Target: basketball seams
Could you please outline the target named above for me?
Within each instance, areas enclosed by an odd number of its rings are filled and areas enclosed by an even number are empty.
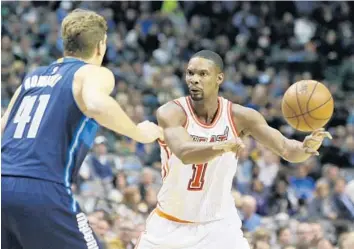
[[[309,110],[302,114],[297,114],[294,116],[287,116],[283,118],[292,118],[299,117],[303,115],[308,114],[316,110],[317,110],[325,105],[330,101],[332,100],[332,96],[330,96],[330,98],[326,101],[320,105],[311,110]],[[322,120],[322,119],[315,118],[310,115],[311,118],[319,120]],[[323,118],[324,121],[325,119],[329,119],[330,117],[328,118]]]
[[[301,115],[303,118],[307,126],[312,130],[314,129],[308,124],[308,123],[302,110],[302,108],[299,101],[298,94],[298,84],[295,85],[296,89],[295,88],[296,92],[295,90],[296,94],[296,97],[297,103],[301,113]],[[312,93],[309,98],[310,99],[312,95]],[[316,84],[317,86],[317,83]]]
[[[312,97],[318,85],[318,82],[316,82],[315,86],[314,86],[312,91],[307,101],[306,106],[306,110],[308,113],[309,108],[309,104]]]
[[[295,110],[289,105],[285,98],[283,98],[283,100],[284,102],[291,111],[296,114]],[[297,122],[296,127],[297,130],[299,124],[299,120],[297,115],[295,115],[294,118],[296,118]]]
[[[312,119],[319,120],[324,120],[332,118],[331,117],[324,119],[320,118],[316,118],[311,115],[311,113],[313,110],[308,113],[308,114]],[[328,99],[330,100],[327,100],[324,104],[320,105],[321,107],[325,105],[332,100],[332,96]],[[316,108],[314,109],[319,109],[317,108]]]

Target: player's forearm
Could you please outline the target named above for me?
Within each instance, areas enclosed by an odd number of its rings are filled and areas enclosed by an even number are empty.
[[[275,153],[280,156],[285,160],[293,163],[297,163],[302,162],[308,159],[311,155],[307,153],[303,146],[302,142],[296,140],[292,140],[285,137],[282,133],[275,129],[270,127],[267,125],[262,125],[258,129],[252,130],[251,134],[256,140]]]
[[[93,118],[101,125],[115,132],[129,137],[139,142],[144,142],[145,137],[137,126],[127,115],[113,98],[109,97],[103,97],[94,103],[94,99],[92,103],[91,101],[91,105],[92,106],[88,105],[88,116]]]
[[[282,154],[281,156],[286,160],[293,163],[300,163],[305,161],[312,155],[308,153],[307,154],[302,142],[296,140],[292,140],[285,138],[284,140],[284,144]],[[319,148],[315,148],[316,150]]]
[[[225,151],[221,149],[216,149],[212,148],[216,145],[224,142],[207,143],[193,142],[187,142],[180,146],[177,150],[177,155],[184,164],[196,164],[208,162],[218,156],[222,155]]]

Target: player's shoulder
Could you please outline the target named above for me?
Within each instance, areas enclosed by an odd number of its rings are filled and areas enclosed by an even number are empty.
[[[248,127],[248,126],[259,122],[261,117],[261,115],[258,111],[254,109],[249,107],[243,106],[239,104],[232,103],[231,111],[232,113],[232,117],[237,126],[239,130],[241,133],[243,129]]]
[[[102,81],[110,79],[111,80],[115,79],[114,78],[114,75],[112,71],[109,69],[105,67],[91,64],[86,64],[81,67],[80,67],[76,73],[76,76],[85,78],[88,77],[99,77],[103,80]]]
[[[259,113],[254,109],[249,107],[243,106],[239,104],[231,103],[231,110],[233,115],[238,117],[241,118],[248,118],[246,117],[253,116],[255,113]]]
[[[179,103],[178,105],[178,100],[172,100],[159,107],[156,112],[157,119],[160,126],[165,127],[169,126],[170,123],[177,123],[184,124],[187,118],[187,116],[183,108]]]

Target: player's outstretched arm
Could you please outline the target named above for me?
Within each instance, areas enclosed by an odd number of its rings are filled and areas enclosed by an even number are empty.
[[[155,141],[158,138],[162,136],[162,129],[151,122],[145,121],[137,126],[128,116],[116,101],[110,95],[113,90],[115,81],[113,74],[109,69],[92,65],[87,65],[80,69],[79,75],[83,78],[83,80],[81,95],[83,101],[86,109],[82,110],[85,115],[94,119],[101,125],[120,134],[127,136],[141,143],[147,143]]]
[[[208,162],[214,158],[221,155],[226,152],[231,151],[237,153],[238,150],[243,148],[244,146],[241,139],[232,140],[221,142],[214,142],[210,143],[204,142],[194,142],[191,137],[183,126],[187,118],[182,108],[173,102],[169,102],[157,110],[157,119],[159,124],[164,130],[164,138],[166,143],[173,153],[185,164],[195,164]]]
[[[249,135],[269,149],[289,162],[298,163],[306,160],[313,155],[318,155],[318,150],[321,145],[324,138],[326,137],[331,138],[330,134],[322,129],[315,131],[302,142],[289,139],[284,136],[277,130],[269,126],[263,116],[255,110],[234,104],[233,107],[233,117],[240,134],[243,135]]]
[[[4,114],[1,120],[1,133],[2,135],[4,131],[7,124],[8,118],[10,113],[12,109],[14,104],[16,101],[21,90],[21,86],[19,86],[15,92],[12,98],[11,99],[7,109]]]

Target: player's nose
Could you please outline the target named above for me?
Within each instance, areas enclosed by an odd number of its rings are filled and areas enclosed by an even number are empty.
[[[201,81],[200,77],[196,76],[194,76],[191,81],[194,85],[197,85],[201,83]]]

